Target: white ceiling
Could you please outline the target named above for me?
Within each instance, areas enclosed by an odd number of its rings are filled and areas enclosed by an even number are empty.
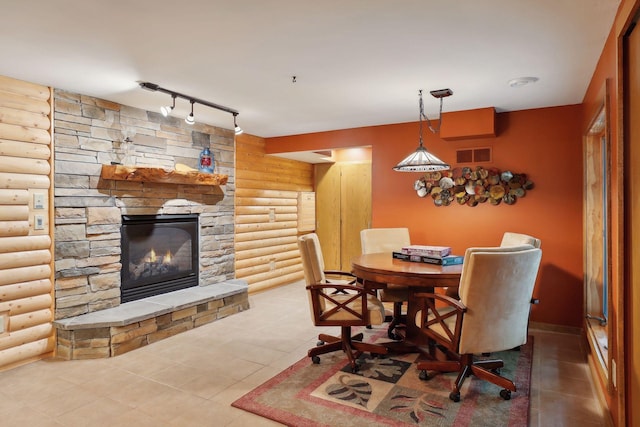
[[[425,90],[425,111],[429,117],[437,117],[438,101],[427,94],[431,89],[452,88],[454,95],[443,100],[445,112],[493,106],[500,112],[581,103],[613,21],[620,0],[190,0],[185,2],[161,0],[0,0],[0,74],[153,111],[170,102],[169,95],[140,89],[137,82],[144,81],[238,110],[238,124],[251,134],[268,137],[418,120],[418,89]],[[195,104],[195,120],[229,128],[233,122],[232,115]],[[508,80],[525,76],[539,77],[538,83],[518,88],[509,87]],[[178,100],[174,115],[183,116],[189,112],[188,101]]]

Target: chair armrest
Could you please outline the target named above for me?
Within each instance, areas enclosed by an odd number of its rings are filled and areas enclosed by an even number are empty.
[[[356,283],[357,279],[353,274],[348,272],[336,270],[325,270],[324,273],[327,281],[336,280],[336,275],[338,280],[347,280],[348,284],[352,284]],[[334,277],[328,277],[332,275]]]
[[[313,313],[316,325],[323,323],[330,325],[325,321],[339,311],[344,311],[350,313],[354,318],[355,324],[364,326],[369,324],[369,314],[367,304],[367,295],[373,295],[373,291],[357,285],[322,283],[314,283],[305,287],[310,292],[313,309]],[[355,311],[351,304],[359,300],[360,302],[360,311]],[[324,305],[327,301],[333,306],[327,307]],[[327,288],[333,292],[326,292]],[[336,325],[342,325],[337,322]]]
[[[307,285],[305,289],[311,290],[334,289],[338,290],[342,289],[347,290],[354,290],[360,292],[362,291],[362,287],[348,284],[326,283],[312,283],[314,284]]]
[[[352,273],[338,270],[326,270],[324,271],[325,275],[339,275],[344,276],[355,277]]]
[[[459,300],[443,294],[433,293],[416,293],[414,296],[418,298],[426,298],[440,301],[452,307],[461,312],[466,312],[467,307]]]
[[[331,293],[339,292],[344,293],[347,291],[352,291],[358,293],[366,293],[374,295],[376,294],[373,291],[365,288],[359,285],[347,284],[323,283],[317,283],[306,286],[306,289],[314,292],[329,289],[335,291]]]
[[[422,300],[421,307],[419,325],[422,333],[439,344],[445,346],[449,351],[457,352],[464,313],[467,311],[467,307],[458,300],[443,294],[431,293],[416,293],[415,298]],[[438,302],[444,303],[446,307],[437,307]],[[453,324],[447,319],[453,319]]]

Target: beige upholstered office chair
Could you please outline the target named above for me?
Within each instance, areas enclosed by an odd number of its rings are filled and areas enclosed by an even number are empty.
[[[535,248],[541,248],[541,240],[532,236],[524,234],[511,232],[504,232],[500,247],[510,247],[524,245],[530,245]],[[455,298],[459,298],[458,289],[454,287],[451,287],[446,289],[446,295]]]
[[[504,232],[502,240],[500,246],[502,247],[517,246],[527,244],[532,246],[535,248],[541,248],[541,240],[532,236],[524,234],[511,232]]]
[[[308,355],[315,364],[320,363],[319,355],[342,349],[348,356],[353,373],[357,370],[356,359],[364,352],[369,352],[373,354],[387,354],[387,349],[383,346],[361,342],[363,333],[352,337],[350,329],[354,326],[378,325],[383,323],[385,314],[382,302],[376,298],[372,292],[352,281],[353,277],[350,273],[324,270],[324,261],[318,238],[315,233],[300,236],[298,240],[309,298],[312,320],[316,326],[341,326],[341,337],[324,334],[319,335],[320,345],[309,350]],[[348,280],[338,283],[328,283],[327,275],[341,275]]]
[[[408,228],[373,228],[360,230],[362,254],[384,252],[388,252],[391,257],[391,252],[400,250],[404,246],[410,245],[410,237]],[[388,329],[388,337],[395,340],[401,339],[400,335],[396,333],[395,329],[401,327],[405,322],[402,313],[403,303],[408,300],[408,290],[405,286],[401,286],[388,283],[386,288],[380,290],[380,300],[384,302],[393,302],[393,314]]]
[[[496,371],[503,366],[502,360],[475,360],[474,355],[491,353],[515,348],[526,343],[528,322],[532,295],[542,255],[541,249],[526,245],[500,248],[469,248],[466,252],[459,286],[460,300],[433,293],[421,293],[417,295],[424,307],[416,318],[422,332],[448,355],[448,361],[433,360],[418,363],[417,368],[422,371],[421,379],[429,379],[428,371],[459,372],[449,397],[454,401],[459,401],[461,388],[466,377],[471,374],[502,387],[499,395],[506,400],[511,399],[511,393],[517,390],[513,381],[499,375]]]

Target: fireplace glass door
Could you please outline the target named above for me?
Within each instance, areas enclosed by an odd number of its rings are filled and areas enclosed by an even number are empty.
[[[123,216],[122,239],[121,301],[126,302],[190,287],[198,285],[198,215],[183,215],[129,216]]]

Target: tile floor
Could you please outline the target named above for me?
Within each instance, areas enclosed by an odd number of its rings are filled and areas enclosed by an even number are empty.
[[[306,350],[316,344],[318,330],[312,326],[303,285],[299,283],[249,296],[252,309],[114,358],[82,361],[42,360],[0,373],[0,425],[5,427],[78,426],[140,427],[183,426],[275,426],[279,424],[232,407],[230,403],[306,355]],[[531,329],[534,340],[534,360],[532,377],[531,426],[601,426],[606,425],[591,383],[585,356],[578,336]]]

